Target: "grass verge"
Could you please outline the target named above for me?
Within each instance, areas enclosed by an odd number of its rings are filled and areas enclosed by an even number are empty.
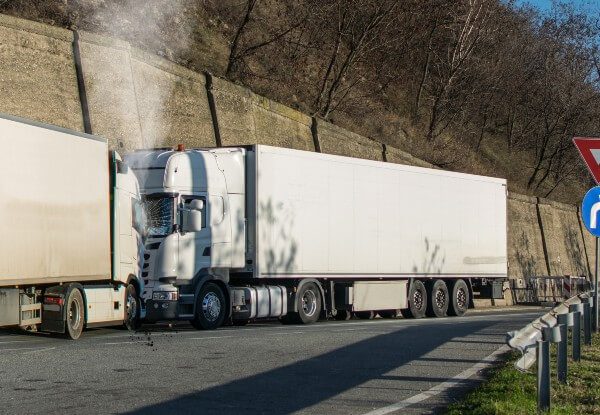
[[[504,361],[487,372],[487,381],[468,394],[461,400],[449,406],[447,414],[452,415],[498,415],[537,414],[536,371],[535,365],[530,369],[530,373],[523,373],[515,369],[513,365],[521,354],[514,352],[506,353]],[[600,414],[600,335],[596,334],[593,338],[591,346],[582,346],[581,362],[568,361],[568,385],[561,385],[556,380],[556,363],[555,352],[556,346],[552,346],[551,410],[548,414]]]

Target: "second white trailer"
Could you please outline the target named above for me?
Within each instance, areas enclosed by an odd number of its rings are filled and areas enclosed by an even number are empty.
[[[248,166],[249,182],[255,183],[255,193],[248,196],[256,213],[249,218],[251,223],[256,223],[256,229],[251,237],[256,246],[248,251],[255,256],[254,278],[302,278],[306,276],[336,278],[461,277],[507,277],[506,204],[506,180],[424,168],[264,146],[256,146],[254,152],[254,166]]]

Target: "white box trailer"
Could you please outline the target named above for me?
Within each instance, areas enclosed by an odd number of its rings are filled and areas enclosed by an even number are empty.
[[[2,168],[0,179],[0,227],[4,236],[0,240],[0,326],[15,325],[26,327],[36,326],[44,331],[65,332],[72,337],[78,337],[85,325],[122,324],[125,318],[127,284],[134,284],[141,291],[137,261],[139,254],[137,235],[132,216],[135,206],[139,204],[139,191],[136,178],[109,148],[105,139],[5,115],[0,115],[0,164]],[[77,308],[79,321],[70,322],[65,317],[70,306]]]
[[[255,166],[250,168],[248,181],[254,184],[254,213],[248,221],[257,225],[251,236],[254,243],[255,263],[254,278],[302,278],[306,276],[334,278],[465,277],[507,277],[506,203],[506,181],[501,179],[324,154],[305,152],[258,145],[254,150]]]
[[[228,318],[240,325],[253,318],[279,316],[282,320],[309,323],[325,315],[348,318],[353,314],[366,318],[396,315],[399,311],[410,317],[462,315],[470,305],[476,288],[507,277],[506,219],[506,180],[500,179],[316,153],[258,145],[249,147],[185,150],[160,149],[135,152],[125,158],[138,176],[148,213],[149,236],[143,276],[148,287],[144,293],[148,321],[186,319],[199,328],[216,328]]]

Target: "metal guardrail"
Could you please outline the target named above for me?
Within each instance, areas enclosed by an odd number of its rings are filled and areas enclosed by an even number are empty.
[[[515,367],[522,371],[527,371],[537,360],[537,373],[538,407],[539,411],[547,411],[550,407],[550,343],[557,343],[557,380],[562,383],[567,383],[567,369],[568,330],[572,330],[572,357],[574,361],[580,361],[581,335],[581,328],[584,332],[584,340],[585,344],[591,344],[591,332],[599,330],[592,316],[593,297],[589,291],[572,297],[555,307],[549,312],[535,320],[520,330],[507,333],[506,342],[511,348],[521,351],[522,357],[515,363]]]

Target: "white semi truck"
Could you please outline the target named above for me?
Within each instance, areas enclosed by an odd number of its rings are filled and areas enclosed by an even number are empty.
[[[407,317],[462,315],[472,304],[474,294],[502,297],[501,283],[507,276],[506,180],[409,166],[257,145],[246,147],[203,149],[158,149],[133,152],[124,159],[138,177],[148,222],[148,236],[142,274],[145,286],[142,294],[148,322],[168,320],[189,320],[198,329],[214,329],[227,322],[242,325],[255,318],[279,318],[284,322],[311,323],[323,316],[372,318],[376,313],[385,318],[401,314]]]
[[[0,225],[3,235],[0,239],[0,327],[13,326],[53,333],[61,333],[72,339],[79,338],[84,327],[123,325],[134,328],[143,314],[139,294],[143,289],[140,271],[143,248],[141,237],[144,227],[138,182],[134,174],[115,152],[109,150],[104,139],[18,118],[0,114],[0,165],[2,169],[0,180]]]

